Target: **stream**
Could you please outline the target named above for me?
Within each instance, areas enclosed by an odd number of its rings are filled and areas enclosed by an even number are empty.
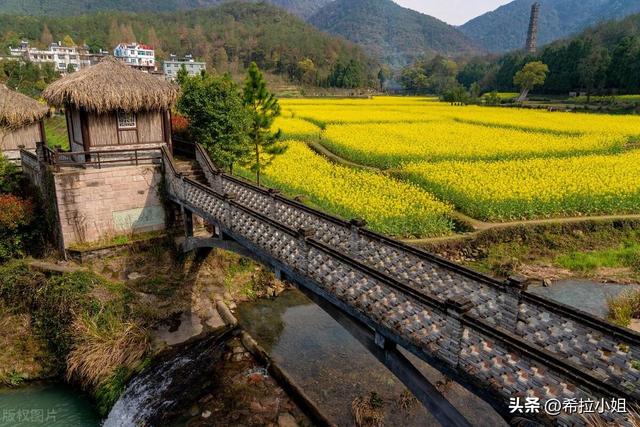
[[[31,385],[15,389],[0,390],[0,427],[33,427],[37,426],[58,427],[91,427],[100,426],[100,418],[88,397],[70,387],[60,384],[46,384],[42,385]]]
[[[374,391],[382,402],[385,425],[420,426],[436,426],[440,425],[411,395],[396,377],[328,314],[297,290],[286,290],[280,297],[241,304],[236,313],[240,323],[270,355],[273,359],[316,404],[327,417],[339,426],[354,425],[351,404],[357,397],[368,397]],[[104,423],[106,427],[140,424],[161,425],[181,412],[193,390],[204,387],[215,363],[221,357],[224,344],[229,338],[229,332],[213,335],[199,342],[177,347],[161,357],[153,369],[147,369],[132,380]],[[76,390],[62,384],[37,384],[14,389],[0,390],[0,427],[30,427],[34,426],[87,427],[101,426],[101,421],[90,399]],[[603,317],[607,315],[607,299],[631,289],[640,289],[640,285],[610,285],[581,280],[564,280],[547,288],[541,287],[529,289],[534,293]],[[449,382],[435,369],[409,354],[405,354],[414,364],[474,426],[506,426],[505,422],[490,406],[455,382]]]
[[[319,407],[326,416],[339,426],[354,426],[351,404],[358,397],[367,397],[374,391],[382,399],[385,416],[385,425],[420,426],[440,426],[438,422],[415,399],[407,409],[406,397],[411,395],[401,382],[338,323],[328,314],[296,290],[287,290],[277,298],[242,304],[238,307],[237,317],[240,323],[269,354],[272,358]],[[502,418],[487,404],[455,382],[440,385],[444,387],[444,394],[452,404],[476,426],[498,427],[506,425]],[[409,354],[404,354],[434,384],[445,382],[444,377],[433,368]]]
[[[607,301],[633,289],[640,289],[640,285],[604,284],[587,280],[571,279],[555,282],[551,287],[537,287],[529,289],[529,292],[576,308],[601,318],[606,318],[608,314],[608,308]]]

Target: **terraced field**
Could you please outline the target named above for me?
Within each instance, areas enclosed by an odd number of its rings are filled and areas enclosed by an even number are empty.
[[[339,182],[335,170],[318,167],[318,162],[327,162],[325,158],[301,156],[301,144],[278,160],[269,171],[270,180],[283,187],[291,177],[288,168],[296,168],[303,176],[294,189],[305,194],[324,194],[322,204],[335,212],[341,210],[332,204],[339,199],[344,207],[349,198],[359,198],[357,204],[376,208],[351,210],[368,219],[377,215],[379,220],[370,221],[377,229],[397,234],[430,236],[447,233],[446,220],[434,222],[434,218],[447,216],[447,211],[439,206],[450,206],[477,219],[497,221],[640,212],[640,154],[635,148],[640,140],[640,117],[568,113],[471,106],[452,106],[430,98],[381,97],[372,99],[299,99],[282,101],[283,115],[276,124],[288,139],[321,145],[333,153],[351,162],[380,169],[385,173],[366,172],[376,176],[376,187],[359,181],[360,195],[353,194],[347,183],[359,178],[345,177]],[[422,210],[411,191],[399,197],[407,211],[390,205],[397,203],[398,197],[373,199],[386,185],[402,194],[399,179],[432,201],[439,200],[441,204],[425,204]],[[439,225],[427,227],[417,219],[420,215]],[[302,184],[307,179],[315,181],[314,192]],[[324,186],[333,186],[331,192],[320,189]],[[404,224],[422,224],[411,228]]]

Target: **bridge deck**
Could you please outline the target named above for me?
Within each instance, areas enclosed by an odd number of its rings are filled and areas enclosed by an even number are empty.
[[[582,312],[530,294],[517,282],[501,282],[363,228],[358,221],[346,222],[285,198],[276,192],[264,189],[218,171],[201,148],[194,145],[193,154],[203,169],[208,186],[177,174],[167,151],[163,156],[168,195],[172,200],[206,219],[286,271],[288,275],[313,286],[392,340],[431,362],[439,362],[451,368],[482,388],[488,389],[506,405],[511,397],[533,396],[542,399],[588,399],[622,397],[637,401],[639,396],[640,373],[635,362],[640,360],[640,335],[608,323]],[[582,420],[574,414],[560,414],[555,421],[583,424]],[[607,421],[619,418],[614,412],[607,411],[602,415]]]

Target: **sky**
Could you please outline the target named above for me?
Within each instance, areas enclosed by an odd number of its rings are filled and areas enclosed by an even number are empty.
[[[461,25],[469,20],[486,12],[491,11],[502,5],[507,4],[513,0],[394,0],[399,4],[405,7],[410,8],[435,17],[444,21],[452,25]]]

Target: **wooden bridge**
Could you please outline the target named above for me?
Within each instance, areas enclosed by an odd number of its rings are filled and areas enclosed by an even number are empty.
[[[591,400],[625,398],[630,406],[640,398],[640,334],[614,325],[586,313],[528,293],[522,283],[516,280],[499,281],[366,229],[361,221],[346,222],[281,196],[277,191],[264,189],[223,173],[214,166],[200,145],[190,145],[181,151],[194,157],[204,172],[207,184],[200,183],[177,172],[171,155],[165,148],[163,158],[167,196],[182,207],[189,235],[192,213],[215,225],[221,234],[234,239],[272,266],[278,274],[305,287],[361,321],[375,331],[376,343],[384,348],[399,345],[456,379],[488,401],[508,418],[510,398],[538,397],[541,403],[553,399]],[[581,415],[561,411],[559,415],[527,414],[543,422],[563,425],[584,424]],[[621,421],[621,414],[605,408],[599,416],[608,421]]]

